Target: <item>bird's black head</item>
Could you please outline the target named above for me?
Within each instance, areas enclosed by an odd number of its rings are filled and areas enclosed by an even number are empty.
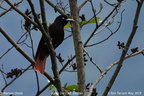
[[[65,15],[61,15],[57,17],[54,22],[58,23],[59,24],[63,27],[69,22],[67,21],[73,21],[73,19],[67,19],[69,18]]]

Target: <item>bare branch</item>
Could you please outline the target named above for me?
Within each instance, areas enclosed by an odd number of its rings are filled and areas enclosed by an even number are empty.
[[[71,59],[68,59],[68,60],[64,66],[63,66],[59,72],[60,75],[65,69],[68,65],[75,57],[74,55]],[[51,82],[48,84],[37,93],[36,96],[38,96],[49,87],[52,83]]]
[[[136,0],[137,3],[140,4],[139,0]]]
[[[33,64],[36,62],[31,58],[18,46],[11,38],[0,26],[0,31],[5,37],[16,49],[18,51],[30,62]]]
[[[75,21],[71,23],[72,25],[72,29],[74,44],[76,57],[77,69],[78,80],[79,92],[82,93],[78,95],[80,96],[84,96],[86,95],[85,84],[86,86],[85,81],[85,67],[84,63],[83,50],[83,45],[81,40],[80,31],[79,19],[79,15],[77,5],[77,0],[69,0],[70,6],[71,14],[74,20]]]
[[[4,15],[8,12],[12,10],[10,9],[14,9],[12,7],[6,10],[5,8],[5,11],[0,14],[0,17]],[[14,6],[16,6],[20,4],[20,2],[21,4],[23,0],[20,0],[20,1],[14,4]]]
[[[48,83],[45,87],[40,90],[35,96],[38,96],[49,87],[52,83]]]
[[[17,3],[13,4],[12,5],[12,1],[8,0],[1,0],[6,2],[11,7],[6,9],[0,5],[0,9],[4,10],[2,11],[4,12],[0,13],[0,17],[5,17],[5,13],[7,16],[8,14],[11,10],[14,10],[21,16],[26,20],[27,20],[30,26],[26,26],[25,27],[26,23],[24,25],[26,32],[23,31],[23,26],[21,21],[21,25],[22,33],[21,35],[16,42],[9,36],[7,32],[6,32],[0,26],[0,31],[3,35],[12,45],[12,47],[6,49],[6,53],[5,51],[0,57],[0,59],[8,53],[12,48],[16,48],[16,49],[23,57],[24,58],[30,62],[30,65],[19,75],[14,78],[9,82],[7,80],[8,73],[4,72],[3,68],[0,68],[0,71],[3,77],[3,82],[5,82],[5,84],[3,88],[2,87],[2,91],[4,91],[18,78],[23,75],[23,73],[27,71],[34,65],[35,61],[23,51],[19,44],[23,44],[31,48],[33,58],[35,58],[34,53],[34,48],[32,35],[31,31],[34,29],[39,29],[43,36],[47,44],[47,46],[51,56],[51,60],[52,66],[53,76],[45,71],[43,75],[44,76],[51,81],[41,89],[40,88],[38,73],[36,72],[37,90],[36,96],[38,96],[46,90],[50,85],[54,85],[57,89],[59,93],[60,96],[69,96],[68,92],[64,89],[66,86],[63,89],[61,83],[60,75],[62,72],[77,72],[78,80],[77,78],[79,91],[78,92],[79,96],[86,96],[86,92],[88,92],[89,90],[88,96],[92,96],[94,92],[95,87],[110,70],[111,69],[116,65],[116,67],[115,72],[111,78],[111,79],[106,87],[105,91],[102,96],[107,96],[108,93],[111,88],[112,87],[116,77],[117,77],[123,63],[123,61],[131,57],[133,57],[137,55],[142,54],[144,55],[144,49],[138,51],[138,47],[131,49],[132,53],[128,54],[129,47],[135,34],[138,27],[137,24],[141,7],[143,2],[144,2],[143,0],[136,0],[137,5],[138,5],[131,34],[129,37],[126,45],[122,42],[121,44],[119,40],[119,42],[117,46],[123,51],[119,60],[112,63],[104,70],[102,70],[98,64],[97,64],[92,56],[83,48],[94,46],[106,41],[107,40],[117,32],[118,32],[122,24],[123,19],[122,15],[123,11],[121,13],[121,17],[119,21],[117,23],[118,23],[116,29],[112,30],[110,25],[116,24],[115,23],[115,18],[119,12],[119,7],[120,9],[123,0],[117,0],[118,3],[109,3],[114,1],[103,0],[102,2],[106,3],[109,7],[113,8],[104,19],[102,22],[98,22],[97,19],[97,15],[101,12],[102,12],[103,7],[101,3],[100,2],[100,6],[99,10],[96,9],[92,0],[83,0],[81,4],[77,8],[77,4],[78,0],[72,0],[66,1],[70,3],[69,4],[65,4],[64,0],[56,0],[56,2],[56,4],[52,3],[55,2],[55,1],[47,0],[39,0],[40,13],[39,16],[36,12],[37,12],[35,4],[33,0],[27,0],[32,11],[27,10],[29,15],[25,14],[16,6],[24,3],[20,3],[25,0],[18,0]],[[76,21],[72,23],[71,32],[65,39],[69,38],[69,37],[73,36],[75,49],[75,54],[77,54],[69,58],[69,56],[67,62],[65,59],[65,63],[61,62],[59,63],[62,63],[62,67],[60,70],[58,69],[56,54],[53,48],[50,37],[48,31],[45,9],[45,4],[49,5],[54,9],[55,13],[58,12],[62,14],[66,15],[66,12],[70,13],[72,18]],[[80,17],[79,14],[80,11],[88,2],[89,1],[91,9],[90,11],[94,13],[93,14],[92,18],[94,19],[95,16],[95,27],[86,39],[87,39],[86,42],[82,43],[81,38],[80,31],[84,25],[85,25],[89,24],[91,19],[86,23],[82,21],[83,22],[79,22]],[[87,57],[88,57],[91,64],[93,65],[99,70],[100,74],[98,78],[96,78],[95,82],[91,84],[90,88],[86,86],[85,81],[85,68],[88,67],[83,64],[87,61],[87,60],[86,56]],[[106,28],[110,33],[106,37],[101,40],[97,42],[90,43],[90,42],[93,38],[93,37],[102,32]],[[76,71],[73,67],[73,71],[68,71],[74,66],[72,65],[76,65]],[[73,64],[73,62],[76,56],[76,63],[74,62]],[[27,40],[31,41],[29,42],[31,43],[26,43]],[[42,18],[40,20],[39,17],[40,14]],[[61,61],[60,58],[59,61]]]
[[[92,0],[90,0],[90,2],[94,16],[95,17],[97,17],[96,14],[96,10],[94,8]],[[95,22],[97,28],[98,25],[98,23],[96,19],[96,18],[95,18],[96,24]]]
[[[34,59],[34,51],[33,40],[31,34],[31,32],[27,32],[29,33],[29,35],[31,43],[32,55]]]
[[[9,0],[5,0],[5,2],[6,2],[17,12],[22,16],[30,21],[34,26],[38,27],[37,23],[36,23],[26,15],[23,13],[12,4]]]
[[[137,9],[135,14],[134,21],[131,34],[130,35],[127,41],[125,48],[125,50],[123,50],[123,51],[120,58],[117,68],[116,68],[114,73],[109,82],[102,96],[106,96],[111,88],[113,84],[115,81],[116,77],[117,77],[119,72],[121,68],[126,54],[132,41],[138,27],[137,25],[138,23],[139,16],[143,2],[143,0],[140,1],[142,1],[138,6],[137,4]]]
[[[35,62],[35,61],[28,56],[16,43],[12,40],[4,30],[0,27],[0,31],[5,37],[17,50],[18,51],[30,62],[32,63],[30,66],[36,63]],[[54,81],[52,80],[54,80],[51,75],[50,75],[46,72],[45,71],[44,76],[46,76],[53,84]],[[3,88],[3,89],[4,90],[6,87]],[[11,84],[10,82],[9,86]],[[55,85],[55,84],[54,83],[54,85]]]
[[[109,66],[103,71],[102,72],[95,82],[93,83],[89,91],[89,92],[88,96],[92,96],[89,94],[91,94],[93,89],[100,81],[104,76],[111,68],[117,64],[119,64],[120,60],[115,62],[111,64],[109,65],[111,66]],[[129,55],[124,58],[124,60],[129,59],[127,58],[133,57],[142,53],[143,51],[144,53],[144,49],[143,49],[139,51]]]
[[[84,46],[86,46],[93,36],[98,29],[102,24],[104,24],[105,21],[116,11],[119,6],[118,4],[108,15],[107,17],[106,15],[106,17],[94,30],[88,38],[86,42],[85,41]]]
[[[15,47],[13,46],[8,49],[6,49],[8,50],[1,55],[3,56],[0,56],[0,59],[4,56],[13,48]],[[27,33],[26,31],[25,33],[21,35],[21,36],[16,43],[18,44],[22,43],[20,41]]]
[[[76,56],[74,56],[70,59],[68,59],[68,60],[64,66],[63,66],[59,72],[60,75],[65,69],[68,65]]]
[[[35,70],[36,79],[37,85],[37,93],[39,93],[40,89],[39,81],[38,74]]]
[[[7,85],[7,82],[5,77],[4,74],[6,75],[6,73],[4,71],[3,65],[2,63],[2,68],[0,70],[1,73],[5,82],[5,85]]]
[[[101,74],[102,72],[102,71],[98,65],[92,60],[92,58],[86,50],[84,48],[85,53],[86,53],[90,60],[97,68],[100,72]]]
[[[85,4],[89,1],[91,0],[85,0],[78,8],[78,13],[80,11]]]
[[[111,34],[106,38],[105,39],[93,44],[87,45],[84,47],[89,47],[97,45],[107,40],[114,34],[117,32],[118,32],[119,28],[120,29],[122,22],[122,18],[123,20],[122,15],[122,14],[125,10],[124,9],[121,13],[121,20],[119,21],[119,25],[117,29],[113,32],[112,33],[112,29],[111,31],[108,27],[112,19],[113,21],[114,17],[113,15],[112,18],[108,21],[107,21],[103,27],[98,31],[93,34],[95,35],[99,33],[106,28],[108,28],[111,32]]]
[[[21,74],[16,77],[10,82],[8,83],[2,88],[1,92],[2,92],[11,84],[17,79],[24,73],[31,67],[31,65],[27,67]]]
[[[57,11],[61,14],[63,15],[67,15],[58,8],[49,0],[44,0],[50,5]]]
[[[120,4],[121,3],[116,3],[112,4],[105,0],[104,0],[108,5],[116,7],[114,6],[116,6]]]

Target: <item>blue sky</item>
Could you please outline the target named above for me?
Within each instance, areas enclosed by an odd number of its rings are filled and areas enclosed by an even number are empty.
[[[127,39],[131,32],[132,28],[133,20],[136,8],[136,2],[131,0],[126,0],[126,2],[121,5],[120,12],[124,9],[126,10],[123,14],[123,22],[121,27],[117,33],[113,35],[110,39],[98,45],[91,47],[85,48],[93,58],[93,59],[98,65],[102,70],[106,69],[110,64],[120,59],[121,54],[121,50],[118,49],[117,44],[118,41],[125,42],[126,44]],[[143,92],[144,95],[144,69],[143,71],[144,65],[144,56],[140,55],[130,58],[124,61],[122,68],[110,92]],[[23,92],[24,96],[34,96],[37,90],[36,83],[35,74],[33,70],[30,70],[25,73],[19,78],[11,85],[4,91],[9,92]],[[3,16],[0,19],[0,26],[10,35],[13,40],[17,41],[22,34],[21,23],[21,19],[24,24],[24,18],[20,16],[14,11],[12,11]],[[5,72],[9,72],[11,69],[18,68],[26,68],[30,63],[19,53],[14,48],[0,60],[0,68],[3,63]],[[144,13],[142,13],[144,10],[144,6],[142,8],[138,25],[138,29],[136,34],[130,47],[131,48],[139,47],[139,49],[144,48],[144,33],[143,24],[144,18]],[[64,41],[56,50],[57,54],[60,53],[65,60],[67,60],[67,56],[74,55],[74,50],[72,36],[70,38]],[[96,67],[88,61],[86,67],[86,83],[92,83],[97,79],[100,74]],[[98,96],[101,96],[112,75],[114,71],[115,67],[113,67],[105,76],[95,88],[97,88]],[[76,72],[64,72],[61,74],[62,86],[66,83],[71,84],[77,84],[77,76]],[[111,10],[112,8],[100,0],[95,0],[97,1],[93,1],[95,8],[99,9],[99,3],[101,2],[103,5],[103,10],[98,16],[103,20]],[[87,38],[93,30],[95,28],[95,24],[90,24],[83,27],[81,31],[82,40],[85,42]],[[1,33],[0,35],[0,56],[9,48],[12,46],[4,37]],[[47,4],[46,5],[47,15],[47,19],[48,23],[52,23],[59,14],[54,12],[52,8]],[[97,35],[91,40],[89,44],[103,40],[110,33],[108,30],[104,30],[104,31]],[[32,31],[32,36],[34,43],[34,50],[36,51],[39,40],[41,37],[41,33],[38,31]],[[91,10],[89,2],[80,12],[80,14],[85,14],[87,20],[93,16]],[[39,74],[40,82],[40,88],[43,88],[47,83],[47,79],[43,75]],[[31,58],[32,56],[31,49],[23,45],[19,45]],[[24,12],[29,7],[26,1],[17,7]],[[115,19],[115,23],[109,27],[113,30],[117,28],[117,22],[120,18],[120,14],[119,12]],[[46,70],[51,74],[52,73],[51,68],[51,63],[49,57],[47,60]],[[0,89],[4,87],[4,82],[1,74],[0,77]],[[47,96],[51,93],[47,90],[39,96]],[[3,7],[8,8],[4,2]],[[65,35],[69,35],[71,33],[66,32]],[[39,7],[36,8],[39,14]],[[10,77],[7,81],[11,81]],[[27,40],[28,44],[31,41]],[[39,5],[34,1],[37,6]],[[18,0],[12,0],[15,2]],[[0,14],[2,11],[0,8]],[[130,54],[130,50],[127,52]],[[59,69],[61,66],[59,63]],[[114,2],[115,0],[110,1]],[[81,1],[78,2],[81,4]]]

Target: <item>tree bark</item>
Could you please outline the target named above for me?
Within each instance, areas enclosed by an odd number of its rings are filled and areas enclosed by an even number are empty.
[[[71,16],[72,16],[74,20],[75,21],[71,23],[72,25],[72,31],[74,43],[76,57],[77,69],[78,82],[79,92],[79,96],[86,96],[86,92],[85,77],[85,68],[83,54],[83,44],[81,38],[80,32],[79,17],[77,4],[77,0],[69,0],[70,6]]]

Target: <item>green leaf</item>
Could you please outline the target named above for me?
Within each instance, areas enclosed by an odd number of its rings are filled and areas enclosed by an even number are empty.
[[[53,90],[51,89],[55,89],[57,88],[53,85],[51,85],[47,88],[49,88],[48,91]]]
[[[87,21],[81,21],[80,24],[83,25],[94,23],[96,23],[96,19],[98,23],[100,18],[101,17],[95,17],[97,18],[93,17],[91,20]],[[63,27],[65,28],[69,28],[70,27],[70,23],[68,23],[68,24]]]
[[[52,84],[48,87],[48,91],[53,90],[51,89],[56,89],[56,87]],[[48,83],[51,83],[49,82],[51,81],[47,80]]]
[[[78,92],[78,85],[70,85],[64,88],[67,92]]]

